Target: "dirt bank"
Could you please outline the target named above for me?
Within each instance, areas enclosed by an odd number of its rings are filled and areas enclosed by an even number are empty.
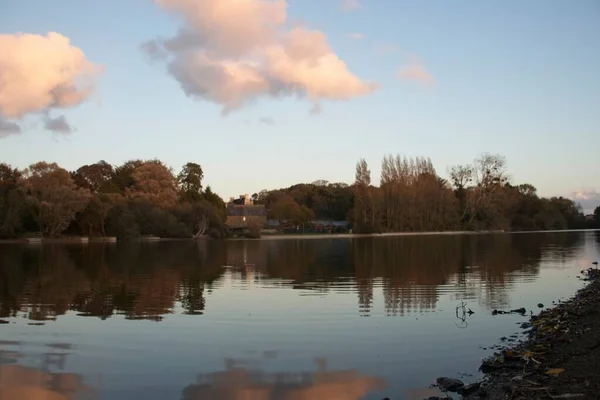
[[[479,399],[501,400],[510,399],[600,399],[600,269],[591,269],[583,272],[581,278],[589,281],[589,284],[568,301],[543,311],[537,316],[531,317],[530,323],[523,325],[528,331],[528,339],[512,348],[507,348],[482,362],[482,367],[485,377],[479,389],[464,395],[464,399],[472,400]]]

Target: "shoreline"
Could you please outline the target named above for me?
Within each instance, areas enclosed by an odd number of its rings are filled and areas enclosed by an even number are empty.
[[[529,321],[520,327],[526,330],[528,337],[518,344],[511,345],[483,360],[480,368],[484,376],[480,381],[460,387],[463,383],[450,378],[438,378],[438,387],[443,392],[459,392],[464,400],[547,399],[597,399],[600,388],[597,369],[600,365],[600,269],[590,269],[582,272],[582,278],[589,283],[579,290],[569,299],[530,317]],[[450,398],[440,396],[429,399],[439,399]],[[446,385],[454,382],[454,388]]]
[[[313,234],[309,233],[305,234],[274,234],[262,235],[258,240],[274,240],[297,239],[342,239],[363,238],[374,237],[372,238],[383,237],[410,236],[422,236],[445,235],[466,235],[489,234],[508,233],[504,231],[430,231],[426,232],[393,232],[379,233],[363,234],[347,233],[325,234]]]
[[[234,241],[247,240],[291,240],[340,239],[369,238],[411,236],[467,235],[515,234],[556,233],[583,232],[595,232],[600,231],[600,229],[568,229],[564,230],[511,231],[498,230],[488,231],[437,231],[415,232],[393,232],[362,234],[348,233],[318,234],[311,233],[301,234],[265,234],[260,237],[255,239],[243,238],[235,238],[213,239],[206,236],[195,238],[175,238],[145,237],[128,240],[119,241],[114,237],[71,237],[45,238],[38,240],[28,240],[28,238],[4,239],[0,239],[0,244],[27,244],[31,245],[48,244],[85,244],[92,243],[141,242],[147,243],[152,242],[177,241],[216,240]]]
[[[590,232],[600,231],[600,229],[569,229],[565,230],[549,230],[527,231],[506,231],[502,230],[482,231],[436,231],[414,232],[394,232],[363,234],[355,234],[351,233],[347,234],[277,234],[263,235],[258,239],[245,239],[241,238],[233,240],[273,240],[296,239],[323,239],[346,238],[386,237],[409,236],[423,236],[446,235],[479,235],[502,234],[523,234],[546,233]]]

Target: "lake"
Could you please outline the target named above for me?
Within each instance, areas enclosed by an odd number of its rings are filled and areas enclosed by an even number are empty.
[[[426,388],[439,376],[457,377],[469,382],[477,379],[480,359],[493,353],[492,347],[522,330],[518,326],[529,318],[517,314],[492,316],[493,309],[506,310],[524,307],[538,313],[538,302],[550,307],[553,300],[570,297],[582,284],[578,272],[600,258],[600,232],[416,236],[361,238],[327,238],[312,240],[198,241],[116,244],[62,245],[0,245],[0,398],[89,399],[295,399],[419,399],[432,393]],[[463,314],[462,303],[475,314]]]

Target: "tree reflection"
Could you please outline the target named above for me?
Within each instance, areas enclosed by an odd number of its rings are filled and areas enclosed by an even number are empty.
[[[160,320],[163,315],[172,312],[176,302],[180,302],[186,313],[196,314],[202,312],[205,306],[204,293],[204,284],[219,278],[226,259],[226,251],[221,245],[210,246],[202,242],[196,243],[183,243],[133,244],[123,246],[44,246],[38,249],[16,248],[5,248],[1,251],[3,263],[0,272],[3,284],[0,288],[0,317],[16,316],[18,311],[25,312],[27,318],[35,320],[46,320],[71,310],[78,311],[79,315],[106,318],[119,313],[130,319]]]
[[[250,284],[265,288],[280,287],[299,290],[303,294],[323,294],[349,291],[357,295],[359,315],[370,316],[375,296],[380,290],[383,295],[385,311],[389,316],[434,310],[441,294],[452,293],[462,299],[474,299],[489,308],[500,308],[508,303],[508,294],[517,280],[536,278],[541,266],[572,262],[580,253],[588,236],[588,246],[600,239],[600,232],[588,233],[567,233],[380,237],[349,240],[343,239],[231,241],[193,241],[80,246],[54,245],[35,247],[16,245],[0,246],[0,318],[23,316],[31,320],[44,322],[73,310],[82,316],[105,318],[120,314],[129,319],[160,320],[180,306],[184,314],[201,315],[206,307],[206,292],[220,285],[225,266],[230,266],[232,279],[243,286]]]

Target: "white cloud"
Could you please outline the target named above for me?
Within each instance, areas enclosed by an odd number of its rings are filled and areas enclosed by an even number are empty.
[[[262,97],[302,96],[314,103],[324,100],[346,100],[369,94],[378,87],[375,83],[365,82],[350,71],[344,61],[331,49],[325,35],[320,31],[298,26],[292,28],[288,27],[287,4],[285,0],[154,0],[163,9],[181,15],[185,23],[176,36],[167,39],[161,38],[142,45],[142,50],[153,59],[163,59],[167,64],[167,70],[179,83],[185,94],[194,99],[203,99],[221,105],[224,114],[246,105]]]
[[[571,193],[571,199],[580,204],[582,207],[585,213],[592,213],[596,207],[600,206],[600,192],[596,190],[592,189],[581,189]]]
[[[63,109],[77,106],[88,99],[94,86],[96,76],[101,72],[101,68],[89,61],[80,49],[70,44],[70,39],[58,33],[51,32],[45,35],[19,33],[13,34],[0,34],[0,82],[2,86],[0,93],[0,117],[13,120],[13,124],[29,115],[47,112],[56,109]]]

